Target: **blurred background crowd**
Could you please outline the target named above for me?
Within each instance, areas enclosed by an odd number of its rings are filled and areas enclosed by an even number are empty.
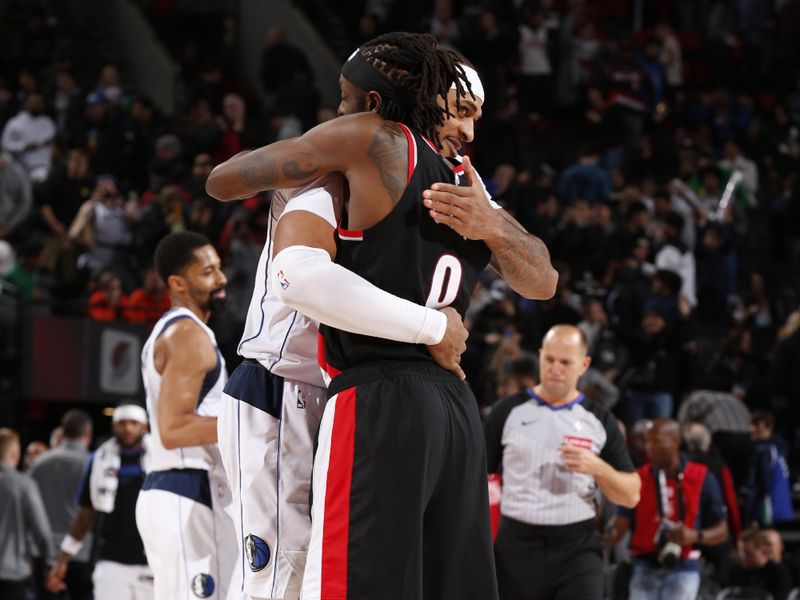
[[[491,272],[485,272],[465,320],[471,331],[464,367],[482,407],[536,382],[541,337],[554,323],[575,323],[587,334],[593,363],[580,388],[611,409],[626,426],[634,457],[644,460],[637,442],[650,419],[668,416],[704,425],[711,441],[686,447],[729,467],[739,502],[747,495],[749,457],[761,439],[751,439],[752,413],[775,424],[768,437],[787,459],[797,507],[800,452],[800,274],[800,2],[791,0],[497,0],[491,1],[297,0],[294,4],[316,28],[337,59],[344,60],[359,43],[388,30],[427,31],[464,53],[477,67],[488,93],[474,141],[465,147],[493,197],[548,246],[560,276],[556,297],[546,302],[522,300]],[[222,2],[204,2],[201,11],[177,0],[134,1],[179,69],[174,105],[169,111],[141,92],[123,60],[108,59],[113,42],[100,13],[80,2],[0,0],[0,297],[23,311],[149,325],[169,306],[164,285],[152,267],[154,245],[170,231],[191,230],[206,234],[221,252],[229,281],[227,310],[211,322],[232,370],[260,251],[266,239],[270,195],[223,205],[206,196],[204,184],[213,166],[238,152],[298,134],[337,114],[312,70],[309,50],[266,22],[257,84],[240,76],[238,16]],[[17,380],[23,337],[19,321],[4,321],[1,361],[9,424],[23,429],[23,442],[43,437],[61,414],[52,404],[22,403]]]

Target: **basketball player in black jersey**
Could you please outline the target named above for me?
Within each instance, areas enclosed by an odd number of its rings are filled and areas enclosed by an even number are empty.
[[[326,410],[315,467],[314,529],[303,598],[492,598],[496,596],[488,528],[485,474],[480,424],[476,404],[466,385],[433,363],[423,347],[368,338],[330,329],[324,333],[331,374],[344,370],[332,383],[335,396]],[[462,71],[434,47],[391,55],[391,44],[383,43],[357,53],[362,76],[384,78],[388,116],[411,124],[412,128],[370,115],[344,117],[314,129],[298,140],[283,142],[240,156],[217,168],[207,187],[213,195],[235,198],[268,188],[305,183],[326,171],[343,171],[350,185],[349,229],[339,231],[338,260],[371,282],[411,300],[433,306],[452,305],[463,314],[478,275],[491,257],[486,243],[467,240],[452,229],[437,225],[421,202],[422,192],[437,182],[453,182],[453,172],[427,139],[439,140],[437,127],[445,123],[445,101],[451,82],[456,84],[456,108],[469,91],[461,82]],[[282,288],[291,290],[296,270],[280,273]],[[417,97],[425,82],[436,89]],[[429,101],[438,94],[440,103]]]

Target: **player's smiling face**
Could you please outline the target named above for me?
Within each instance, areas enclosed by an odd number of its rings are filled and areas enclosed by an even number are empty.
[[[448,92],[447,105],[452,116],[446,118],[445,122],[437,128],[438,141],[442,154],[446,156],[454,156],[458,154],[463,144],[470,142],[474,139],[474,133],[476,122],[482,117],[482,99],[473,97],[468,91],[461,98],[460,109],[457,105],[457,91],[452,89]],[[441,97],[437,99],[441,107],[444,103]]]

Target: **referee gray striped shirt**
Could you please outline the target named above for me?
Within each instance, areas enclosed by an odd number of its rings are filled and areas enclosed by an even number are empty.
[[[615,419],[608,410],[582,395],[564,406],[553,407],[540,398],[530,389],[500,401],[494,406],[485,427],[489,473],[502,473],[503,483],[501,515],[532,525],[566,525],[594,518],[596,513],[595,496],[597,485],[592,476],[566,471],[558,448],[562,443],[588,448],[620,472],[635,472],[634,467]]]

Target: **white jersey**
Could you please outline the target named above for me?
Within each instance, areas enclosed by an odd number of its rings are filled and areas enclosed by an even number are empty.
[[[317,345],[318,323],[283,304],[278,298],[271,284],[277,279],[272,276],[272,253],[275,228],[282,214],[298,210],[304,210],[319,215],[335,228],[339,223],[343,206],[343,177],[337,173],[332,173],[285,194],[279,193],[274,194],[271,206],[268,236],[259,261],[252,298],[248,311],[244,332],[237,351],[243,357],[256,360],[271,372],[286,379],[305,383],[319,387],[325,387],[317,359]]]
[[[219,410],[221,396],[227,377],[224,359],[219,351],[213,331],[190,310],[181,307],[168,310],[155,325],[142,351],[142,373],[146,395],[146,402],[152,436],[151,443],[150,470],[161,471],[172,469],[196,469],[211,470],[219,460],[217,445],[195,446],[172,449],[166,449],[161,440],[158,423],[157,403],[159,398],[161,376],[154,366],[154,349],[156,341],[163,331],[176,320],[190,318],[200,325],[208,335],[217,355],[217,363],[215,368],[207,373],[201,389],[196,410],[197,415],[217,417]]]

